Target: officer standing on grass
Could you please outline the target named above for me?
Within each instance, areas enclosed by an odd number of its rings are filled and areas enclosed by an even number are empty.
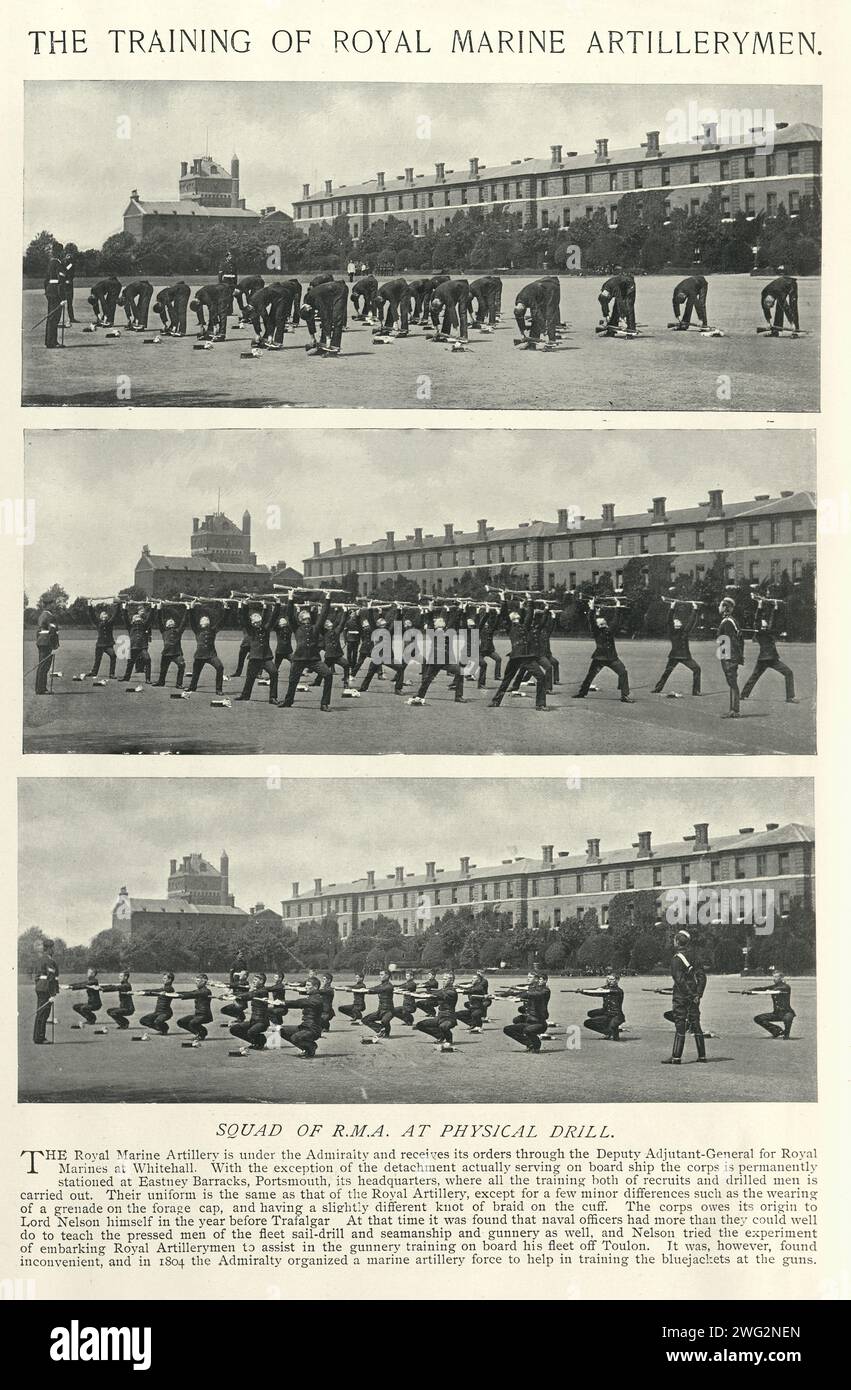
[[[33,1043],[42,1044],[46,1042],[46,1028],[50,1017],[53,1000],[59,991],[59,980],[58,969],[53,954],[53,943],[45,939],[42,943],[42,955],[34,974],[36,998],[36,1008],[33,1025]]]
[[[698,1062],[706,1063],[705,1040],[701,1024],[700,1012],[701,1000],[706,987],[706,975],[688,931],[677,931],[674,940],[674,952],[671,964],[671,973],[673,981],[671,1013],[675,1028],[672,1056],[663,1060],[666,1064],[680,1065],[684,1048],[686,1032],[691,1031],[695,1041]]]
[[[60,346],[58,335],[59,326],[65,300],[65,284],[60,247],[55,243],[48,261],[43,284],[46,303],[45,330],[45,348],[56,348]]]
[[[57,625],[51,612],[47,609],[40,611],[36,633],[36,643],[38,655],[35,677],[35,694],[50,694],[49,675],[54,660],[55,652],[60,644]]]

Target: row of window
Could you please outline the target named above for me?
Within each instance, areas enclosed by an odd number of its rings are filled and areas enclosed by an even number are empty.
[[[460,187],[422,190],[408,189],[395,193],[382,193],[361,197],[331,199],[326,206],[324,202],[296,205],[296,217],[302,218],[306,206],[308,218],[344,215],[359,211],[371,212],[466,205],[470,202],[506,202],[535,196],[534,178],[471,183]],[[537,196],[542,197],[599,192],[626,192],[645,188],[644,165],[628,169],[611,169],[572,175],[565,174],[537,177]],[[687,164],[651,166],[659,169],[661,187],[669,187],[673,184],[701,184],[701,169],[714,175],[714,171],[706,162],[694,161]],[[753,154],[739,158],[724,157],[719,160],[719,174],[703,182],[725,182],[738,177],[757,178],[757,159]],[[763,177],[773,177],[781,174],[796,175],[802,171],[801,151],[790,150],[779,155],[774,153],[765,156]],[[451,199],[454,191],[458,195],[456,203]]]
[[[511,879],[443,887],[371,894],[308,899],[282,904],[284,918],[320,915],[324,913],[346,914],[355,910],[361,913],[412,909],[427,901],[437,906],[509,901],[515,898],[519,885]],[[529,898],[635,889],[636,885],[636,869],[614,871],[602,869],[572,871],[552,876],[529,878],[528,889]],[[709,858],[711,882],[789,875],[791,866],[790,851],[782,850],[778,852],[759,852],[754,856],[735,855],[732,860],[718,856]],[[664,864],[648,864],[651,871],[650,882],[639,886],[663,886]],[[679,882],[686,885],[692,881],[693,861],[682,861],[679,866]]]
[[[767,567],[758,560],[752,560],[745,566],[738,568],[734,559],[725,562],[725,579],[732,584],[747,571],[747,577],[754,582],[768,577],[773,582],[779,582],[786,569],[794,580],[802,580],[804,560],[795,558],[790,566],[779,559],[771,559]],[[587,571],[578,576],[577,571],[571,569],[568,573],[568,588],[575,589],[579,579],[587,580]],[[699,583],[705,577],[706,566],[698,563],[693,570],[695,582]],[[671,563],[668,570],[668,581],[673,583],[681,572],[676,564]],[[624,575],[623,569],[615,569],[615,588],[622,587]],[[650,579],[649,568],[645,567],[641,570],[642,581],[645,587],[649,587]],[[554,571],[548,574],[549,587],[553,589],[559,581]],[[601,570],[593,569],[590,576],[592,584],[596,584],[601,577]]]

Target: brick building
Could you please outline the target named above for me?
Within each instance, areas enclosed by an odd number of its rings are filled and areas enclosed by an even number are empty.
[[[240,196],[240,169],[238,157],[234,153],[228,170],[207,154],[181,163],[177,200],[150,200],[142,198],[136,188],[131,192],[129,202],[123,214],[123,230],[137,241],[144,241],[152,232],[177,228],[182,229],[220,226],[241,231],[291,222],[289,215],[273,207],[266,207],[258,212],[247,208],[245,199]]]
[[[412,166],[396,177],[380,172],[367,181],[335,187],[329,178],[317,192],[304,183],[301,198],[293,203],[294,223],[301,229],[345,215],[355,241],[371,225],[390,217],[409,223],[415,236],[444,228],[459,211],[475,209],[487,214],[499,209],[522,216],[523,226],[563,226],[603,209],[611,226],[616,224],[616,204],[625,193],[663,195],[666,212],[678,208],[695,213],[713,190],[720,192],[722,216],[775,214],[781,203],[795,216],[805,200],[820,200],[822,135],[820,128],[808,123],[778,123],[771,132],[755,129],[721,142],[716,125],[705,125],[699,138],[683,143],[662,143],[659,130],[647,132],[644,142],[634,148],[610,151],[608,139],[598,138],[594,152],[565,151],[563,144],[551,145],[549,159],[527,157],[490,169],[472,156],[466,170],[447,169],[445,163],[436,163],[432,173],[416,173]]]
[[[150,598],[174,598],[181,592],[213,596],[226,596],[231,590],[269,594],[274,583],[297,585],[302,582],[302,574],[282,561],[270,566],[258,564],[256,554],[251,548],[251,516],[245,510],[240,527],[218,510],[202,519],[193,518],[189,557],[154,554],[146,544],[135,567],[134,584]]]
[[[815,564],[817,531],[816,500],[810,491],[785,491],[775,498],[765,493],[747,501],[725,502],[722,489],[710,489],[708,499],[691,508],[668,509],[665,497],[656,497],[645,512],[620,516],[613,503],[603,503],[599,517],[588,518],[563,507],[554,521],[532,520],[506,528],[493,528],[482,518],[473,530],[461,530],[446,522],[442,534],[425,533],[420,527],[401,538],[389,530],[381,540],[345,546],[339,538],[329,550],[314,542],[314,555],[304,561],[304,582],[319,586],[330,578],[356,573],[360,595],[372,595],[383,581],[403,576],[419,584],[422,592],[439,596],[467,571],[485,576],[508,565],[531,587],[548,590],[562,584],[571,590],[610,574],[615,588],[621,584],[625,564],[634,557],[641,560],[648,580],[651,557],[665,557],[671,583],[678,575],[691,575],[698,583],[719,552],[725,555],[727,580],[778,581],[785,571],[792,580],[800,578],[805,564]]]
[[[121,888],[112,911],[112,927],[118,929],[128,939],[153,929],[172,928],[177,931],[188,926],[217,929],[225,922],[234,929],[234,942],[256,922],[281,926],[281,915],[259,902],[248,910],[238,907],[230,890],[228,854],[222,851],[218,868],[197,852],[184,856],[181,861],[172,858],[167,881],[167,896],[161,899],[143,898],[131,894],[126,886]]]
[[[424,873],[407,871],[402,865],[383,876],[372,870],[352,882],[323,884],[321,877],[314,880],[313,889],[302,892],[297,882],[281,905],[284,926],[297,930],[300,923],[333,915],[337,919],[341,939],[346,939],[358,922],[375,918],[378,912],[399,922],[404,935],[416,935],[435,918],[456,906],[470,909],[477,915],[489,907],[510,915],[513,926],[558,926],[560,922],[594,908],[600,926],[607,927],[609,904],[615,894],[663,891],[692,884],[714,888],[773,889],[778,912],[783,916],[794,898],[811,907],[814,902],[814,832],[809,826],[768,822],[763,830],[744,826],[735,834],[713,836],[707,823],[700,823],[680,842],[654,845],[651,831],[640,831],[630,847],[606,851],[597,837],[588,839],[584,852],[556,851],[552,845],[543,846],[540,858],[509,858],[494,866],[479,867],[463,856],[455,868],[445,869],[428,862]]]

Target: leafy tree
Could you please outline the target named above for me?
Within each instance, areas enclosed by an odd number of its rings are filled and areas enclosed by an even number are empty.
[[[69,596],[66,590],[58,583],[54,583],[39,598],[37,608],[42,609],[47,609],[57,615],[64,613],[68,603]]]

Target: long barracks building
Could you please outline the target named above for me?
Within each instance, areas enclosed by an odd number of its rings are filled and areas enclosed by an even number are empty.
[[[626,194],[662,194],[666,213],[676,208],[696,213],[712,191],[720,192],[722,216],[776,214],[781,203],[794,216],[805,200],[820,201],[822,132],[818,126],[802,122],[791,125],[780,122],[772,130],[755,129],[720,140],[716,123],[705,125],[700,136],[684,143],[664,143],[658,130],[647,132],[645,141],[635,148],[609,151],[607,138],[598,139],[594,152],[565,151],[561,144],[552,145],[549,160],[529,156],[491,169],[473,157],[464,172],[436,162],[433,173],[416,173],[412,166],[396,177],[380,172],[366,182],[336,186],[327,178],[321,191],[304,184],[301,199],[293,203],[294,223],[303,230],[343,215],[356,242],[369,226],[391,217],[409,223],[415,236],[443,229],[459,211],[497,211],[522,215],[523,226],[564,226],[604,209],[609,225],[616,226],[618,201]]]
[[[297,930],[300,924],[334,915],[344,940],[359,922],[375,918],[380,913],[399,922],[404,936],[418,935],[437,917],[454,908],[468,908],[478,915],[489,908],[508,914],[514,927],[557,926],[563,921],[594,908],[600,926],[607,927],[610,901],[615,894],[655,891],[661,898],[665,890],[693,885],[717,889],[773,889],[777,911],[783,916],[794,898],[809,907],[814,903],[814,832],[809,826],[768,822],[764,830],[742,826],[737,834],[714,837],[707,823],[700,823],[680,842],[654,845],[651,830],[638,832],[635,842],[627,848],[604,851],[598,838],[589,838],[584,852],[556,851],[552,845],[542,846],[541,858],[509,858],[495,866],[479,867],[463,856],[456,868],[444,869],[427,862],[424,874],[398,867],[377,879],[375,869],[356,881],[325,884],[317,877],[311,890],[302,891],[297,881],[281,905],[283,925]]]
[[[748,501],[725,503],[722,489],[711,489],[707,500],[693,507],[668,510],[665,497],[654,498],[647,512],[618,516],[613,502],[603,504],[599,518],[587,518],[568,508],[559,509],[556,521],[532,520],[498,530],[479,518],[475,530],[460,530],[447,521],[441,534],[426,533],[419,527],[403,538],[388,530],[382,539],[360,545],[345,545],[339,537],[329,550],[316,541],[313,556],[304,561],[305,583],[319,586],[355,572],[360,595],[372,595],[384,581],[404,576],[418,583],[422,592],[435,596],[451,590],[453,582],[466,572],[480,573],[513,566],[518,580],[535,589],[551,589],[563,584],[570,590],[596,581],[608,571],[616,588],[620,586],[627,561],[641,559],[647,583],[651,558],[664,557],[671,581],[684,574],[699,582],[717,553],[724,553],[728,580],[779,581],[785,570],[792,580],[800,578],[805,564],[816,562],[816,498],[808,491],[784,491],[777,497],[762,494]]]

